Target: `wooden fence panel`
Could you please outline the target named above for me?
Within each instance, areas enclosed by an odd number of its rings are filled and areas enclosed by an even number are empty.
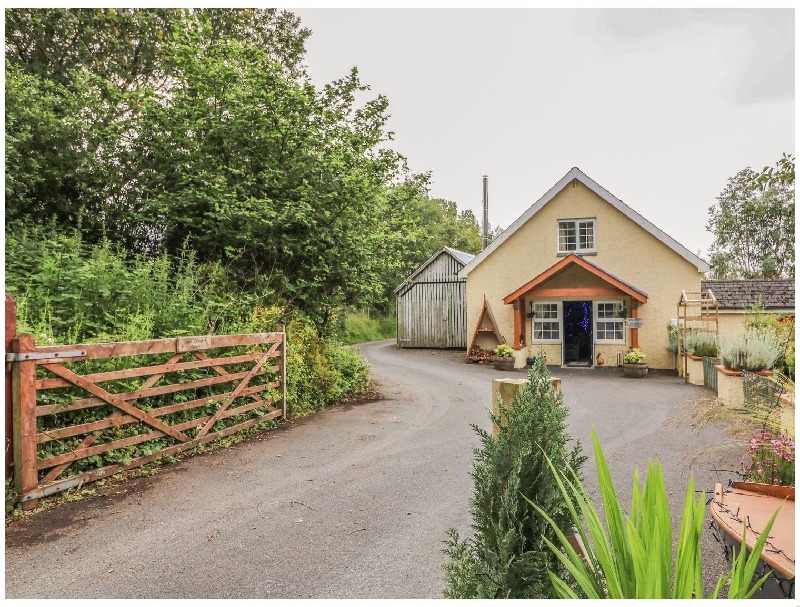
[[[286,335],[285,331],[259,334],[187,337],[131,342],[37,347],[31,335],[23,334],[13,338],[7,360],[11,365],[13,413],[14,479],[15,494],[25,510],[36,506],[39,498],[151,462],[286,415]],[[106,359],[102,366],[127,367],[98,370],[100,359]],[[120,357],[139,357],[127,361]]]

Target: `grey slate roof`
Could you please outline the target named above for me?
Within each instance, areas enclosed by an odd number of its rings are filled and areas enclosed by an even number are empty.
[[[705,291],[710,289],[718,300],[720,310],[741,309],[753,306],[760,296],[765,309],[795,309],[795,280],[707,280],[701,282],[701,289]]]

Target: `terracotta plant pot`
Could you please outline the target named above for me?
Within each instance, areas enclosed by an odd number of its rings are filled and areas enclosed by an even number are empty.
[[[623,363],[623,369],[625,377],[642,378],[646,377],[648,370],[648,363]]]
[[[509,371],[514,370],[515,362],[514,357],[494,357],[493,360],[494,369],[498,370]]]

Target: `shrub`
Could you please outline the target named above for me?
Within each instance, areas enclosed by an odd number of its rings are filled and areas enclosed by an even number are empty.
[[[783,352],[783,346],[772,333],[756,331],[752,329],[738,335],[721,341],[719,354],[725,367],[733,371],[744,371],[757,372],[772,369],[775,363]]]
[[[703,356],[716,357],[718,354],[718,341],[717,336],[711,333],[694,331],[687,334],[684,340],[684,348],[687,353],[696,356]]]
[[[473,424],[482,444],[476,451],[471,473],[474,483],[474,492],[470,504],[475,538],[462,540],[454,529],[448,530],[445,553],[449,558],[445,566],[446,598],[556,598],[549,581],[548,570],[566,578],[566,571],[544,542],[543,537],[555,538],[552,529],[523,496],[529,496],[542,506],[558,524],[567,525],[570,521],[569,504],[561,497],[555,478],[548,472],[545,454],[558,466],[579,470],[586,458],[582,456],[579,442],[570,452],[567,448],[566,411],[561,394],[555,391],[543,356],[538,355],[529,373],[528,380],[509,405],[501,402],[497,414],[491,414],[492,421],[498,430],[496,437]]]
[[[631,364],[638,364],[643,362],[646,357],[643,351],[637,348],[635,348],[623,356],[624,363]]]
[[[756,304],[747,309],[744,320],[744,327],[746,331],[752,331],[761,335],[772,335],[782,346],[781,354],[773,366],[783,371],[794,379],[795,341],[794,315],[782,315],[767,313],[759,300]]]

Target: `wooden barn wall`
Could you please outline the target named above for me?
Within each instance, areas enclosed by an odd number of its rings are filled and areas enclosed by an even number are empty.
[[[438,348],[467,348],[466,307],[466,282],[457,280],[457,274],[464,265],[443,252],[426,266],[414,279],[415,284],[398,292],[397,301],[398,345],[405,347]]]

